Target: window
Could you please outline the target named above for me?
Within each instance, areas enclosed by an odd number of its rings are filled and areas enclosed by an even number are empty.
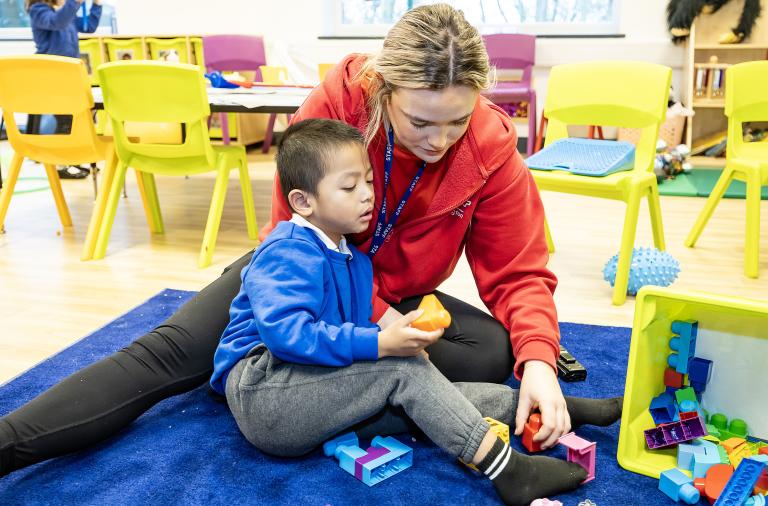
[[[541,35],[594,35],[617,34],[618,27],[619,0],[447,0],[451,5],[462,10],[469,21],[484,33],[514,32]],[[417,6],[437,2],[435,0],[327,0],[326,20],[326,34],[338,36],[384,36],[388,28],[408,10]]]
[[[24,9],[25,0],[0,0],[0,39],[31,39],[30,21],[28,13]],[[102,0],[102,14],[99,26],[97,32],[104,33],[116,33],[115,0]],[[92,4],[92,0],[86,0],[86,9],[89,10]]]

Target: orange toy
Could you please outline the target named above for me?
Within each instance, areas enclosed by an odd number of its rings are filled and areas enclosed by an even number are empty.
[[[541,416],[538,412],[530,415],[528,420],[525,425],[522,436],[522,445],[531,453],[542,451],[541,442],[534,441],[533,438],[538,432],[542,425]]]
[[[711,505],[715,502],[722,492],[730,479],[734,471],[733,467],[727,464],[716,464],[709,468],[706,474],[705,494]]]
[[[431,294],[423,297],[418,309],[422,309],[424,312],[418,319],[411,323],[411,327],[426,331],[432,331],[448,327],[451,322],[451,317],[439,301],[436,296]]]

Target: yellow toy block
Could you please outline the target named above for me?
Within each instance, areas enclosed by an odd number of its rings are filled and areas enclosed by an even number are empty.
[[[507,444],[509,444],[510,438],[508,425],[489,417],[483,418],[490,423],[490,430],[492,431]],[[478,468],[474,464],[468,463],[464,464],[478,472]]]

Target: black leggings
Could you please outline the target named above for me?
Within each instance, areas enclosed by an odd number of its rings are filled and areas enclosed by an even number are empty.
[[[240,270],[251,260],[251,251],[226,269],[222,276],[202,290],[166,321],[125,348],[73,374],[15,411],[0,419],[0,476],[35,463],[88,447],[115,434],[162,399],[194,389],[208,381],[212,373],[212,359],[220,337],[229,320],[228,307],[240,288]],[[477,381],[501,383],[509,377],[514,365],[507,330],[489,315],[459,300],[439,292],[435,293],[452,316],[452,323],[441,339],[427,350],[433,363],[452,381]],[[404,313],[417,307],[421,297],[412,297],[393,307]]]

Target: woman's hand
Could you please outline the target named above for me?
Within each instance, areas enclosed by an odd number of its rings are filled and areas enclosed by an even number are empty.
[[[423,310],[414,310],[393,322],[380,332],[378,338],[378,357],[395,356],[405,357],[418,355],[428,346],[437,341],[443,335],[443,329],[427,332],[411,327],[410,324],[418,318],[423,312]]]
[[[521,435],[529,416],[535,408],[541,412],[542,426],[532,440],[542,443],[542,448],[548,448],[556,444],[558,438],[570,431],[570,416],[555,373],[551,366],[543,361],[530,360],[524,363],[524,370],[519,391],[519,399],[516,417],[516,424],[515,435]]]

